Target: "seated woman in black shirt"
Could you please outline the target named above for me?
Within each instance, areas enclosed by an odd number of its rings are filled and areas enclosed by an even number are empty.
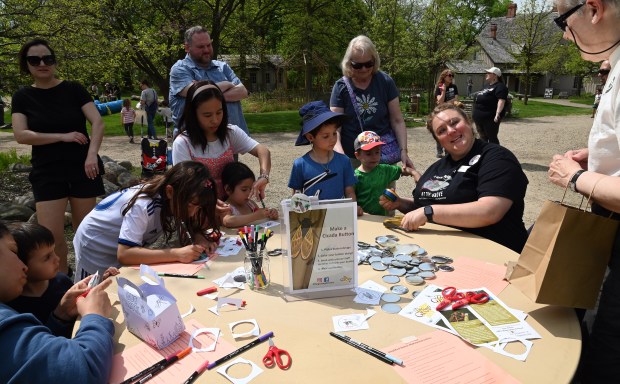
[[[427,128],[446,151],[447,156],[430,166],[417,182],[412,198],[399,197],[396,201],[392,202],[382,196],[379,201],[384,208],[390,210],[397,209],[406,214],[401,223],[402,227],[415,231],[429,221],[454,227],[482,236],[505,246],[517,252],[521,251],[527,238],[527,233],[522,219],[524,208],[524,199],[528,181],[516,157],[506,148],[491,143],[487,143],[475,138],[471,123],[462,109],[450,104],[441,104],[434,109],[427,122]]]

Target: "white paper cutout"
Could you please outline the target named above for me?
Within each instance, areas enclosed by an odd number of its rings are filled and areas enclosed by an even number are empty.
[[[376,311],[368,309],[366,314],[353,314],[334,316],[333,318],[334,332],[343,332],[369,329],[369,325],[367,320],[375,314],[376,314]]]
[[[377,305],[380,303],[380,299],[383,292],[387,291],[387,288],[371,280],[368,280],[359,286],[354,290],[358,295],[354,298],[354,302],[362,304]]]
[[[233,337],[234,339],[250,336],[260,336],[260,330],[257,321],[254,319],[250,319],[246,320],[243,320],[235,322],[229,324],[229,327]],[[238,325],[243,323],[247,323],[254,324],[254,328],[247,332],[243,333],[234,333],[234,328]]]
[[[222,237],[216,250],[219,257],[226,257],[230,256],[237,255],[240,250],[242,249],[243,245],[241,239],[237,236],[233,236],[229,237]]]
[[[265,229],[274,227],[279,225],[281,224],[277,221],[273,221],[271,220],[259,224],[260,226],[260,228]]]
[[[215,350],[217,342],[219,338],[220,332],[220,328],[199,328],[194,331],[191,336],[189,342],[189,347],[191,347],[193,352],[210,352]],[[197,348],[193,346],[193,341],[198,335],[203,333],[206,334],[212,334],[214,337],[214,342],[211,344],[203,348]]]
[[[494,343],[490,343],[484,346],[490,349],[495,352],[505,356],[513,358],[520,361],[525,361],[531,350],[533,343],[528,340],[519,338],[515,341],[520,342],[524,345],[526,349],[524,353],[518,354],[513,354],[506,351],[505,348],[510,342],[502,342],[506,339],[501,339]],[[514,340],[509,341],[513,342]]]
[[[238,282],[234,280],[234,277],[240,275],[245,276],[245,272],[243,267],[239,267],[232,271],[217,279],[213,280],[214,283],[218,285],[218,287],[228,289],[234,288],[241,289],[245,289],[245,285],[244,281]]]
[[[208,309],[210,311],[219,316],[219,309],[224,305],[228,304],[233,305],[237,307],[237,309],[241,309],[243,306],[243,300],[234,298],[218,298],[217,305]]]
[[[189,315],[193,313],[195,311],[195,307],[190,303],[192,302],[188,303],[190,304],[190,309],[185,313],[180,316],[183,318],[184,318]]]
[[[233,361],[221,367],[216,371],[225,377],[234,384],[246,384],[263,372],[261,368],[251,361],[240,357]],[[252,370],[248,376],[244,378],[236,378],[228,375],[227,371],[232,365],[241,364],[247,364],[251,366]]]

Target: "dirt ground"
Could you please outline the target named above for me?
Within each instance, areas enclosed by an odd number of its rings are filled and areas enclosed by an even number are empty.
[[[568,117],[552,117],[512,120],[501,123],[499,137],[500,143],[512,151],[520,161],[529,181],[526,197],[524,220],[526,226],[531,225],[536,218],[544,201],[548,199],[557,200],[562,198],[563,190],[549,183],[547,179],[548,165],[552,156],[557,153],[563,153],[570,149],[586,147],[592,120],[589,116],[572,116]],[[267,188],[266,204],[271,207],[279,207],[280,201],[290,196],[290,191],[287,186],[293,160],[309,150],[309,146],[295,147],[294,143],[298,133],[253,134],[256,140],[268,146],[272,155],[272,166],[270,182]],[[423,171],[435,161],[435,145],[431,136],[424,127],[408,128],[409,153],[417,169]],[[108,156],[117,161],[128,160],[135,166],[139,166],[140,148],[139,144],[129,144],[125,137],[105,137],[99,154]],[[0,151],[6,151],[11,148],[16,148],[19,153],[28,153],[31,147],[15,143],[11,132],[0,131]],[[397,182],[397,191],[402,195],[409,195],[414,186],[412,178],[404,178]],[[250,155],[242,155],[239,160],[246,163],[258,174],[258,161]],[[571,203],[579,202],[575,195],[569,192]]]

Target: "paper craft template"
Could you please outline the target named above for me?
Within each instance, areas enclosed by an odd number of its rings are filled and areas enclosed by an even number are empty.
[[[188,347],[191,334],[196,330],[206,328],[193,318],[186,322],[186,330],[182,332],[178,339],[167,347],[161,350],[153,349],[145,343],[140,343],[135,346],[123,349],[120,353],[114,354],[109,383],[119,383],[166,357]],[[211,352],[191,353],[149,381],[149,384],[163,384],[180,382],[180,378],[188,378],[205,360],[214,361],[234,351],[237,348],[220,337],[216,342],[215,350]],[[203,334],[193,342],[194,346],[201,349],[215,341],[213,334]]]
[[[164,282],[153,269],[143,264],[140,269],[141,276],[148,276],[149,279],[158,284],[151,284],[145,283],[139,286],[124,278],[117,276],[118,293],[126,326],[129,331],[155,348],[161,349],[174,342],[185,328],[175,298],[165,287]]]
[[[217,342],[219,338],[220,332],[220,328],[201,328],[194,330],[189,341],[189,345],[192,349],[193,352],[210,352],[215,350]],[[207,344],[201,347],[194,346],[194,340],[201,334],[211,334],[210,344]]]
[[[216,371],[225,377],[234,384],[246,384],[263,372],[261,368],[251,361],[240,357],[231,362],[224,365]],[[237,378],[229,375],[227,371],[233,366],[238,364],[245,364],[250,365],[252,370],[248,376],[243,378]]]
[[[218,287],[228,289],[236,288],[237,289],[245,289],[245,271],[243,266],[237,268],[233,271],[217,279],[213,280],[214,283],[218,285]],[[236,281],[235,278],[237,276],[242,276],[244,277],[243,281]]]
[[[260,329],[256,320],[254,319],[249,319],[247,320],[243,320],[235,322],[229,324],[229,327],[232,334],[233,338],[237,339],[238,338],[242,338],[250,336],[256,336],[256,337],[260,336]],[[253,328],[247,332],[241,333],[235,333],[234,329],[240,324],[249,324],[253,324]]]
[[[377,312],[369,309],[368,309],[366,314],[353,314],[333,316],[334,332],[343,332],[359,330],[369,329],[369,325],[367,320]]]
[[[303,213],[292,210],[288,199],[282,202],[285,230],[283,234],[283,249],[289,249],[288,255],[284,258],[285,266],[285,292],[291,294],[309,294],[308,297],[322,297],[351,294],[350,290],[357,286],[357,266],[356,262],[357,242],[357,226],[356,203],[347,199],[343,200],[319,201]]]
[[[242,309],[243,307],[243,300],[234,298],[218,298],[217,305],[208,309],[210,311],[219,316],[221,307],[225,305],[232,305],[238,307],[235,309]]]
[[[243,245],[241,239],[237,236],[232,236],[230,237],[222,237],[219,244],[217,250],[216,248],[216,253],[221,257],[226,257],[236,255],[242,249]]]
[[[354,302],[362,304],[377,305],[380,303],[381,296],[387,289],[387,288],[369,279],[354,290],[357,294],[354,299]]]

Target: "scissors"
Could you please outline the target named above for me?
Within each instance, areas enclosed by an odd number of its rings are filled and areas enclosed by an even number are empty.
[[[269,349],[263,360],[264,365],[268,368],[273,368],[276,364],[280,369],[284,370],[288,369],[291,365],[292,361],[290,354],[286,350],[280,349],[273,344],[272,338],[269,338]],[[282,356],[287,356],[287,363],[285,364],[283,363]]]
[[[455,287],[446,287],[442,292],[443,300],[437,305],[436,310],[440,311],[452,304],[452,310],[457,309],[469,304],[481,304],[485,303],[489,301],[489,295],[484,292],[477,293],[472,291],[464,292],[458,292]]]

